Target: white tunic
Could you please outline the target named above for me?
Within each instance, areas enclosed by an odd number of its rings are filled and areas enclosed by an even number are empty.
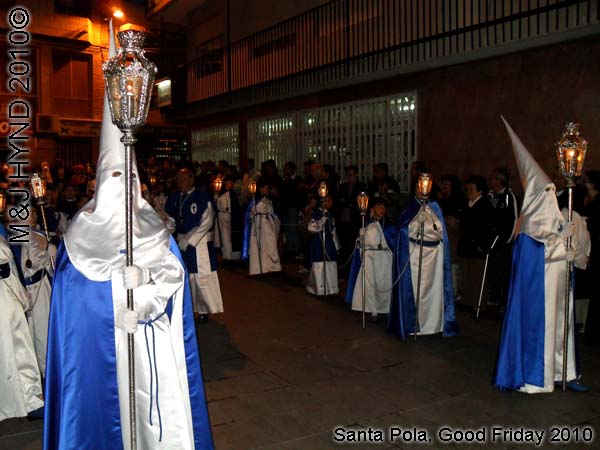
[[[198,273],[189,273],[190,287],[193,299],[195,312],[201,314],[211,314],[223,312],[223,303],[217,271],[211,269],[210,257],[208,243],[212,241],[212,234],[211,230],[214,223],[214,211],[210,202],[208,205],[201,218],[199,225],[184,235],[179,235],[177,240],[186,239],[189,245],[195,247]]]
[[[311,294],[320,296],[325,295],[335,295],[339,293],[338,270],[337,261],[313,261],[307,282],[306,289]],[[318,234],[321,240],[321,246],[323,243],[323,228],[327,222],[327,216],[323,216],[319,221],[311,220],[308,225],[308,231],[313,234]],[[340,248],[333,217],[329,219],[333,223],[332,236],[336,251]]]
[[[218,216],[217,217],[217,231],[215,234],[215,246],[221,248],[223,259],[228,260],[239,260],[241,257],[241,251],[233,251],[232,248],[231,232],[232,232],[231,226],[232,220],[230,191],[227,191],[218,198],[217,203]]]
[[[9,263],[10,267],[10,277],[0,280],[0,421],[9,418],[26,416],[30,412],[42,407],[44,402],[39,398],[42,394],[41,378],[33,343],[24,313],[29,307],[28,296],[19,279],[16,265],[9,247],[4,238],[0,236],[0,264]]]
[[[385,314],[389,313],[392,294],[392,274],[393,254],[387,243],[380,222],[373,222],[366,227],[365,238],[365,245],[366,257],[359,271],[353,293],[352,305],[352,309],[358,311],[362,311],[362,279],[363,267],[365,270],[365,311],[370,313]],[[362,247],[360,250],[362,255]]]
[[[535,393],[552,392],[555,387],[555,382],[562,381],[563,353],[564,319],[566,275],[567,266],[566,257],[566,243],[560,240],[558,235],[552,234],[545,243],[545,266],[544,270],[545,284],[545,319],[544,362],[544,388],[527,384],[519,390],[526,393]],[[584,219],[577,213],[573,211],[573,221],[575,225],[575,232],[572,238],[572,246],[576,253],[574,262],[575,266],[581,269],[585,269],[591,248],[591,243]],[[567,381],[577,380],[574,343],[575,339],[574,326],[574,298],[571,290],[569,305],[569,315],[567,359]],[[567,215],[566,208],[562,212],[566,221]]]
[[[49,276],[53,276],[53,270],[51,261],[47,251],[47,240],[43,235],[34,231],[29,236],[30,244],[21,246],[21,268],[23,275],[26,279],[33,276],[41,271],[45,271],[44,276],[38,281],[32,284],[27,284],[26,288],[29,296],[29,301],[30,307],[27,312],[28,322],[36,353],[39,368],[42,374],[45,374],[46,360],[46,353],[51,292],[51,285]],[[31,260],[31,267],[27,267],[27,260]]]
[[[281,271],[281,264],[277,245],[280,227],[280,221],[274,213],[273,205],[270,199],[264,197],[251,209],[251,229],[249,247],[249,274],[254,275],[264,273]]]
[[[428,205],[424,205],[409,224],[409,235],[410,267],[415,303],[417,299],[420,246],[416,241],[420,239],[418,235],[421,222],[424,219],[424,241],[422,261],[419,309],[419,335],[435,334],[443,331],[444,321],[444,257],[443,232],[442,223]],[[438,243],[433,246],[427,244],[436,242]]]
[[[183,297],[183,267],[174,255],[168,254],[163,260],[160,267],[149,267],[153,283],[134,288],[134,299],[140,322],[146,322],[153,319],[152,327],[139,323],[134,336],[134,342],[138,449],[185,450],[194,450],[193,430],[185,355],[183,347],[182,309]],[[117,359],[117,377],[121,422],[124,450],[128,450],[130,440],[127,347],[127,332],[115,327],[115,343]],[[122,267],[114,266],[112,272],[112,288],[115,316],[126,307],[126,291],[122,282]],[[172,321],[166,314],[161,316],[168,300],[172,295],[174,300]],[[158,404],[156,394],[156,381],[155,370],[158,370]],[[158,406],[162,423],[162,441],[160,442],[160,426]],[[151,376],[153,382],[152,391],[150,387]],[[152,397],[152,412],[149,408]],[[152,426],[149,418],[152,413]]]

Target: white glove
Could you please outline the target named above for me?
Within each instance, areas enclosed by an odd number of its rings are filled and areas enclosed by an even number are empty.
[[[574,261],[576,257],[576,253],[575,249],[567,249],[566,252],[566,258],[568,262],[572,262]]]
[[[181,251],[185,251],[189,244],[187,240],[188,239],[183,238],[182,237],[178,243],[178,245]]]
[[[146,267],[142,267],[134,265],[132,266],[126,266],[123,271],[123,281],[125,289],[134,289],[140,286],[148,283],[150,279],[150,275],[149,271]]]
[[[47,248],[47,252],[50,258],[55,260],[57,255],[57,249],[55,245],[50,243],[49,243]]]
[[[565,223],[561,232],[560,231],[560,236],[562,240],[565,240],[570,237],[575,233],[575,226],[574,222],[570,221],[572,222],[565,222]]]
[[[115,326],[120,329],[128,333],[132,334],[136,332],[138,324],[139,312],[135,311],[131,311],[125,307],[120,307],[115,310]]]

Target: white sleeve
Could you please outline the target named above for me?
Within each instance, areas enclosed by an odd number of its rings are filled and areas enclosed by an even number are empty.
[[[188,241],[189,245],[197,246],[212,228],[214,220],[214,211],[212,207],[212,203],[209,202],[206,209],[203,214],[200,221],[199,225],[188,232],[184,237]]]

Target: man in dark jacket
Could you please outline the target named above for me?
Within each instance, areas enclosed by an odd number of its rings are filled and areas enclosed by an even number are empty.
[[[463,285],[461,289],[464,304],[472,306],[474,311],[477,307],[483,274],[486,255],[493,241],[492,221],[494,210],[486,194],[487,189],[485,177],[474,175],[469,178],[465,184],[468,202],[467,206],[463,210],[461,218],[461,234],[458,245],[457,253],[461,260],[463,272]],[[482,309],[487,305],[487,300],[484,295],[482,302]]]

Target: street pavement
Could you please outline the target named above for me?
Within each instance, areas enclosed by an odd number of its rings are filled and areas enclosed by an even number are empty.
[[[251,279],[242,267],[221,268],[219,274],[226,312],[212,317],[208,323],[197,326],[212,429],[217,450],[296,450],[441,448],[458,449],[489,448],[500,449],[545,448],[600,449],[600,351],[582,347],[583,382],[592,389],[589,393],[559,392],[534,396],[516,393],[501,393],[490,385],[502,321],[494,315],[475,321],[467,311],[457,313],[461,336],[453,338],[431,336],[403,342],[385,333],[385,325],[369,323],[362,330],[360,313],[346,311],[341,297],[324,299],[307,294],[295,264],[289,264],[286,273]],[[42,422],[18,419],[0,422],[0,450],[41,450]],[[486,442],[479,445],[467,442],[442,444],[438,441],[439,429],[452,430],[454,438],[461,438],[461,430],[472,430],[475,434],[464,433],[462,439],[485,436]],[[366,438],[370,426],[372,439],[383,436],[384,442],[343,445],[332,440],[358,436],[347,430],[363,430]],[[521,444],[520,439],[543,432],[541,444]],[[557,436],[572,439],[570,443],[551,443],[550,439]],[[423,445],[409,442],[420,436],[427,440]],[[583,442],[590,437],[590,429],[594,442]],[[492,441],[495,426],[496,440]]]

